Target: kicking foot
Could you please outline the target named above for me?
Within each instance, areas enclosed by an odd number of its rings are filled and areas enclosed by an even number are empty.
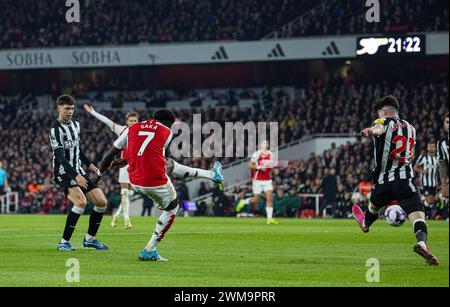
[[[213,171],[215,175],[213,179],[214,182],[219,184],[223,183],[224,179],[222,172],[222,168],[223,170],[221,163],[218,161],[217,160],[214,164],[214,167],[210,170]]]
[[[365,224],[364,219],[365,221],[365,215],[361,208],[357,205],[355,205],[352,207],[352,211],[354,219],[356,220],[361,229],[364,233],[368,233],[369,231],[369,227],[366,227]]]
[[[168,260],[160,256],[156,249],[149,253],[148,253],[145,248],[144,250],[142,250],[139,256],[139,260],[142,261],[164,261],[162,262],[168,261]]]
[[[428,247],[422,247],[422,246],[418,244],[414,246],[414,252],[423,257],[428,265],[433,265],[437,266],[440,265],[439,260],[426,248]]]

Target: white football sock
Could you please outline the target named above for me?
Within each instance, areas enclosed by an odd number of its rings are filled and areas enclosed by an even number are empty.
[[[174,166],[172,173],[172,174],[179,178],[200,178],[212,180],[214,179],[215,174],[213,171],[200,169],[196,168],[192,168],[184,165],[182,165],[174,161],[173,160]]]
[[[268,220],[271,220],[273,217],[273,207],[266,207],[267,217]]]
[[[122,200],[122,206],[123,210],[124,219],[127,223],[130,219],[129,214],[130,200],[131,194],[130,196],[130,191],[127,189],[123,189],[121,190]]]
[[[115,218],[117,218],[121,215],[123,208],[123,194],[121,197],[121,202],[118,209],[117,210],[114,215]]]
[[[376,208],[376,207],[371,204],[368,209],[370,213],[375,214],[373,215],[378,215],[381,210],[381,209]]]
[[[179,206],[176,207],[176,208],[170,211],[163,211],[158,221],[157,222],[156,227],[151,239],[148,243],[145,249],[149,253],[153,251],[159,243],[164,237],[167,232],[171,227],[176,217],[177,211],[178,213]]]
[[[96,238],[95,237],[88,234],[86,234],[85,237],[86,240],[88,241],[92,241]]]

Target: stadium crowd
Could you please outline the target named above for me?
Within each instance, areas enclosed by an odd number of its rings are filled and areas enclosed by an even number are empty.
[[[310,0],[260,0],[256,1],[222,0],[130,0],[126,1],[114,0],[81,0],[81,11],[80,23],[67,23],[65,19],[67,8],[59,1],[44,0],[40,1],[20,0],[18,1],[4,1],[0,15],[0,48],[54,47],[59,46],[85,46],[95,45],[161,43],[170,42],[225,40],[257,40],[296,17],[298,13],[313,6]]]
[[[368,9],[363,2],[355,0],[345,1],[324,1],[323,5],[312,11],[312,14],[302,19],[292,27],[287,27],[277,30],[276,37],[289,37],[327,35],[349,35],[377,33],[400,32],[404,33],[409,32],[424,32],[449,31],[449,26],[448,11],[449,5],[447,1],[433,0],[404,1],[398,0],[380,1],[380,18],[379,22],[368,23],[366,20],[366,13]]]
[[[146,1],[136,0],[123,1],[117,0],[81,0],[81,23],[67,23],[65,19],[67,8],[59,1],[44,0],[40,1],[24,0],[14,1],[10,0],[2,2],[0,13],[0,49],[42,47],[139,44],[195,41],[258,40],[300,16],[319,4],[324,2],[324,9],[303,19],[301,23],[287,31],[280,32],[278,36],[335,35],[370,33],[379,33],[393,31],[448,31],[448,2],[440,0],[423,0],[409,1],[391,0],[382,2],[381,23],[367,23],[365,17],[366,8],[360,0],[343,1],[269,0],[246,1],[234,0],[153,0]],[[428,16],[440,16],[431,20]]]
[[[316,214],[316,198],[304,196],[306,194],[323,194],[324,198],[319,201],[319,208],[328,210],[327,215],[337,218],[345,218],[350,216],[355,195],[363,203],[367,201],[366,197],[370,189],[370,170],[372,165],[369,158],[373,150],[371,141],[364,141],[353,144],[349,142],[339,147],[332,143],[330,149],[326,150],[320,155],[311,154],[307,160],[290,161],[287,167],[278,168],[274,169],[272,177],[274,184],[274,215],[279,216],[299,216],[307,218],[314,218]],[[247,206],[241,211],[234,208],[235,213],[250,213],[263,215],[265,211],[265,202],[263,198],[256,207]],[[244,197],[251,192],[251,185],[249,184],[237,188],[232,192],[236,195],[235,206],[239,199]]]
[[[185,108],[174,110],[182,120],[191,124],[193,112],[201,112],[203,121],[215,121],[223,125],[225,121],[240,122],[262,122],[279,121],[279,145],[286,144],[306,136],[319,133],[358,133],[362,128],[371,124],[374,116],[368,111],[374,99],[391,93],[400,98],[402,116],[414,124],[418,132],[417,156],[424,152],[427,142],[443,136],[441,116],[447,112],[446,107],[448,99],[448,75],[431,77],[426,71],[415,71],[415,74],[406,74],[417,78],[379,81],[372,83],[355,79],[337,78],[326,81],[314,80],[308,85],[300,89],[298,96],[294,101],[286,97],[279,102],[277,94],[267,90],[261,99],[257,99],[252,109],[244,109],[234,106]],[[21,212],[57,212],[66,210],[68,203],[62,198],[61,193],[53,188],[51,180],[51,152],[49,148],[48,131],[57,114],[35,112],[27,110],[30,103],[35,103],[35,99],[30,96],[4,97],[0,95],[0,158],[8,172],[8,180],[12,189],[19,192],[21,197]],[[306,161],[292,161],[287,169],[277,171],[274,175],[279,197],[295,197],[298,192],[320,192],[321,179],[326,176],[333,167],[336,171],[337,189],[346,200],[346,194],[351,193],[357,188],[359,183],[367,181],[371,160],[371,145],[363,142],[328,151],[319,156],[313,156]],[[82,128],[82,147],[92,161],[98,162],[116,137],[109,129],[86,113],[79,107],[75,115]],[[118,203],[118,186],[115,181],[117,177],[114,173],[105,180],[103,188],[115,207]],[[194,167],[209,168],[214,159],[182,158],[180,162]],[[118,123],[123,123],[124,112],[110,110],[103,113]],[[221,191],[217,191],[218,197],[224,201],[226,212],[232,212],[232,201],[225,201]],[[141,111],[141,119],[151,116],[148,111]],[[234,160],[229,158],[220,159],[225,165]],[[312,205],[306,200],[301,203],[310,210]],[[183,182],[177,182],[180,188],[184,189]],[[240,193],[238,188],[236,195]]]

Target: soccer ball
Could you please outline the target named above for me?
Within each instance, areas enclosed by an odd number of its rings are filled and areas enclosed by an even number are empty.
[[[397,205],[394,205],[387,208],[384,214],[386,220],[391,226],[395,227],[399,227],[403,225],[407,219],[407,215],[406,214],[401,207]]]

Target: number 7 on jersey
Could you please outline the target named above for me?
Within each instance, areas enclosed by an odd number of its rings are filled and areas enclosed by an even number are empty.
[[[146,138],[143,143],[137,155],[138,156],[142,156],[144,152],[148,145],[154,137],[155,135],[155,133],[153,132],[139,131],[139,136],[146,136]]]

